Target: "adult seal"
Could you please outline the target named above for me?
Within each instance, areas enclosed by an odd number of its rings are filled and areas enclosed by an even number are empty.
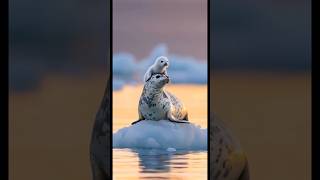
[[[179,123],[189,123],[188,118],[188,114],[186,109],[182,102],[175,96],[169,92],[164,89],[165,85],[169,83],[169,77],[164,74],[153,74],[149,80],[145,83],[142,94],[141,94],[138,107],[139,119],[131,124],[134,124],[142,120],[156,120],[154,121],[163,120],[168,120],[172,122]]]
[[[112,80],[108,77],[107,85],[105,89],[104,95],[99,109],[96,115],[95,120],[92,131],[90,146],[90,156],[92,175],[92,180],[102,180],[111,179],[111,169],[112,165],[108,158],[111,158],[111,151],[112,147],[110,141],[112,136],[111,121],[111,103],[110,99],[111,95],[111,84]]]
[[[237,138],[233,134],[223,121],[219,120],[214,113],[211,113],[210,118],[211,121],[210,126],[210,153],[212,154],[210,157],[210,179],[219,180],[250,180],[249,167],[246,155],[242,149],[240,144]]]

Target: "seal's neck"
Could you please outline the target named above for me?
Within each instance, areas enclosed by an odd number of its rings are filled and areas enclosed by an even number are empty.
[[[163,72],[165,69],[165,67],[159,65],[159,66],[154,67],[157,68],[155,70],[161,73],[163,73]]]
[[[163,89],[165,88],[161,87],[163,88],[156,88],[152,87],[148,86],[150,87],[144,87],[144,94],[149,97],[153,99],[155,99],[161,97],[162,93],[163,93]]]

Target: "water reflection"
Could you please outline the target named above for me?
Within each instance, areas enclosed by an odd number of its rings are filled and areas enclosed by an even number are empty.
[[[185,151],[177,150],[179,151],[170,152],[165,150],[155,149],[133,149],[127,148],[123,149],[119,149],[115,148],[117,149],[113,149],[113,173],[115,179],[136,180],[141,179],[183,179],[187,180],[192,179],[192,180],[205,179],[207,178],[207,151],[191,151],[183,150]]]
[[[137,154],[137,155],[139,159],[139,166],[141,169],[140,173],[150,173],[165,172],[169,172],[171,168],[176,168],[180,169],[187,168],[188,166],[188,161],[187,163],[188,158],[185,155],[189,153],[188,151],[180,151],[170,152],[165,150],[153,149],[133,149],[132,151]]]

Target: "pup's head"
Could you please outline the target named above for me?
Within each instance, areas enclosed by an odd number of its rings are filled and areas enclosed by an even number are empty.
[[[168,58],[164,56],[161,56],[157,58],[155,62],[158,66],[163,68],[164,67],[168,68],[169,66],[169,62]]]
[[[148,86],[153,87],[151,88],[159,89],[163,87],[167,84],[169,83],[169,77],[163,74],[153,74],[150,79],[146,82]]]

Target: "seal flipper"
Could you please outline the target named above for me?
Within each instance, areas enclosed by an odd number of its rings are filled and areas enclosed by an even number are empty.
[[[177,123],[191,123],[188,121],[182,120],[178,121],[169,119],[169,121]]]
[[[135,124],[143,120],[145,120],[145,119],[141,113],[142,112],[138,111],[139,117],[139,119],[138,120],[131,123],[131,125]]]
[[[136,121],[135,121],[130,124],[133,125],[145,119],[141,119]]]
[[[189,120],[188,115],[188,113],[186,113],[185,118],[184,116],[183,120],[188,121]]]
[[[144,82],[146,82],[151,79],[151,78],[153,74],[152,70],[150,67],[145,74],[144,77]]]
[[[168,111],[167,116],[169,121],[177,123],[190,123],[188,121],[184,120],[178,120],[169,112]]]
[[[249,167],[248,162],[246,159],[246,163],[244,168],[239,178],[239,180],[250,180],[249,171]]]

